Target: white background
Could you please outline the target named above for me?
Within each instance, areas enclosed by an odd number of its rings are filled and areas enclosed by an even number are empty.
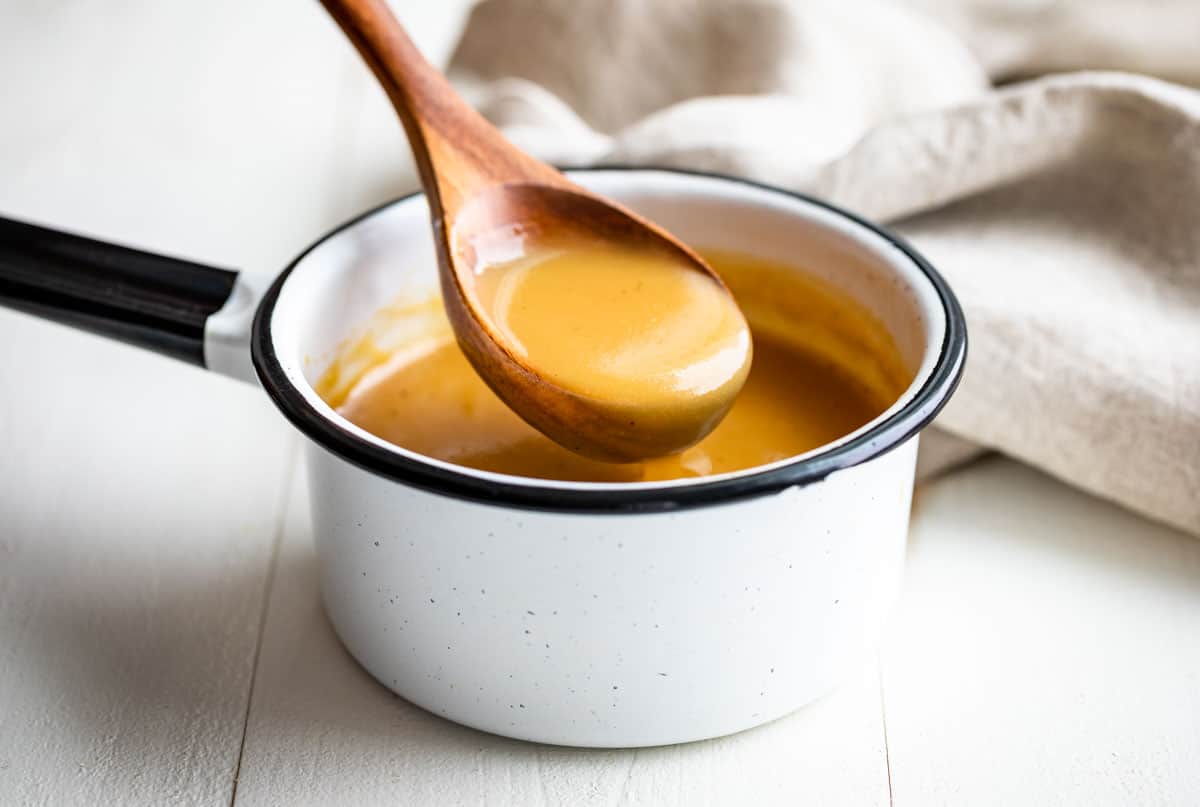
[[[319,607],[298,440],[258,390],[180,364],[0,310],[0,805],[651,804],[1200,804],[1200,542],[1108,506],[1007,460],[988,459],[918,491],[905,593],[880,658],[829,698],[771,725],[718,741],[649,750],[600,752],[532,746],[459,728],[411,707],[374,683],[341,649]],[[0,213],[260,274],[276,271],[325,229],[412,186],[406,143],[382,96],[316,3],[285,0],[50,2],[0,0]],[[430,3],[396,4],[427,53],[443,58],[456,32]]]

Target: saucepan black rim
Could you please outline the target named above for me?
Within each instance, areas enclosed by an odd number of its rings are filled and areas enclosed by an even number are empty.
[[[271,324],[280,293],[293,270],[317,247],[370,216],[420,194],[411,194],[371,209],[324,235],[296,258],[273,282],[259,305],[253,324],[251,343],[253,364],[264,388],[277,407],[302,433],[333,454],[374,474],[429,492],[502,507],[576,513],[624,513],[673,511],[717,505],[820,482],[834,472],[874,459],[904,443],[930,422],[945,404],[959,383],[967,351],[966,323],[958,300],[940,274],[901,237],[835,205],[807,195],[732,176],[716,173],[647,166],[606,165],[568,170],[579,173],[625,171],[662,172],[711,178],[746,185],[803,201],[833,213],[881,236],[925,274],[944,308],[946,327],[938,359],[927,381],[901,409],[855,438],[810,456],[757,472],[681,485],[621,488],[551,487],[515,478],[499,481],[444,467],[370,443],[316,409],[290,381],[273,347]]]

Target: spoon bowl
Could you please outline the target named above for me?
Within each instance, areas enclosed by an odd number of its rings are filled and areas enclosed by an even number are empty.
[[[652,389],[650,395],[598,396],[555,378],[520,349],[520,344],[503,328],[481,298],[478,276],[488,267],[534,250],[552,250],[559,244],[614,250],[634,250],[672,262],[694,264],[726,295],[729,290],[689,248],[663,233],[659,228],[623,208],[583,191],[554,185],[516,184],[493,187],[473,197],[459,212],[450,234],[451,259],[457,271],[442,274],[444,304],[465,355],[506,404],[539,430],[568,449],[592,458],[615,462],[628,462],[674,453],[691,446],[708,434],[728,411],[748,372],[751,347],[748,339],[736,343],[716,386],[699,394],[672,388]],[[738,311],[740,328],[746,326]]]

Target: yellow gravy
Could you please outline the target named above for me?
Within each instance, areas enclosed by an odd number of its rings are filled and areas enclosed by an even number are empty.
[[[725,418],[707,437],[682,453],[631,464],[612,464],[591,460],[568,451],[534,429],[505,406],[474,372],[455,342],[437,299],[379,311],[362,336],[343,347],[317,385],[318,393],[352,423],[392,443],[421,454],[468,467],[521,476],[596,482],[663,480],[726,473],[769,463],[812,450],[858,428],[887,409],[912,378],[884,327],[861,306],[820,281],[788,267],[731,253],[702,251],[730,287],[753,330],[754,359],[744,385]],[[511,324],[518,336],[530,334],[538,324],[522,320]],[[575,372],[565,355],[562,372]]]
[[[564,246],[542,245],[515,259],[477,269],[472,290],[479,309],[520,362],[557,387],[580,396],[620,406],[644,424],[662,423],[661,437],[679,433],[680,439],[666,443],[667,450],[683,448],[707,434],[728,408],[746,378],[751,361],[751,335],[740,308],[719,282],[674,255],[617,246],[573,242]],[[437,372],[456,372],[447,365]]]

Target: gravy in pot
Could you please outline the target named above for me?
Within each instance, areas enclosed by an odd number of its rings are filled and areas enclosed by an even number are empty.
[[[342,349],[317,385],[318,393],[346,419],[389,442],[427,456],[468,467],[519,476],[578,481],[611,482],[653,481],[712,475],[756,467],[807,452],[856,430],[886,410],[910,382],[913,371],[905,366],[886,330],[864,307],[832,287],[796,269],[736,254],[701,250],[705,258],[730,286],[753,331],[754,358],[744,385],[723,420],[702,440],[680,453],[629,464],[602,463],[568,451],[534,429],[503,404],[474,371],[457,346],[436,300],[420,305],[383,310],[362,336]],[[518,337],[529,332],[537,323],[509,322]],[[483,294],[500,295],[503,276]],[[547,332],[532,338],[551,341],[553,333]],[[554,359],[569,364],[569,353]],[[654,357],[643,357],[652,368]]]

